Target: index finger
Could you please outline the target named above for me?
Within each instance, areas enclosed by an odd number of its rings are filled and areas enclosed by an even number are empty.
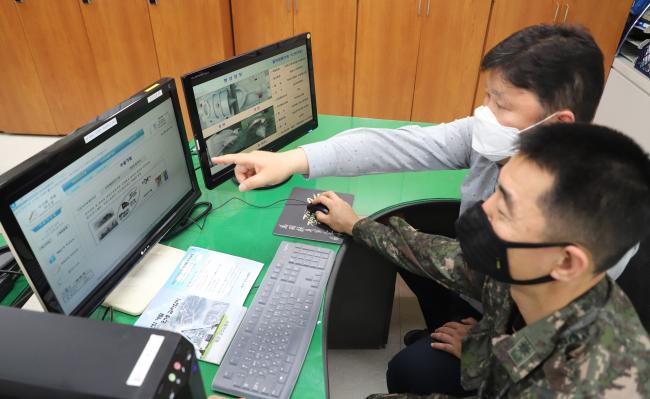
[[[322,195],[321,195],[317,197],[318,201],[317,203],[321,203],[327,207],[329,209],[334,202],[334,199],[332,199],[326,196]]]
[[[237,164],[241,163],[246,162],[248,154],[228,154],[220,156],[211,158],[212,162],[216,164],[233,164],[233,163]]]
[[[327,198],[333,200],[339,198],[337,194],[335,192],[331,191],[328,191],[321,193],[319,197],[322,197]]]

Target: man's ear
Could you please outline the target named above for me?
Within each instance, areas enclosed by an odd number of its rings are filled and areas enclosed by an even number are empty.
[[[585,274],[590,272],[591,257],[586,251],[586,250],[578,246],[570,245],[563,248],[564,256],[557,266],[551,271],[550,275],[557,280],[567,282],[575,279]]]
[[[557,111],[554,119],[559,122],[568,123],[574,123],[576,120],[575,115],[571,110],[565,109],[564,110]]]

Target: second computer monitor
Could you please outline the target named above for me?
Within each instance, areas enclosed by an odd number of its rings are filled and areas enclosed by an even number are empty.
[[[317,117],[311,51],[310,34],[305,33],[185,75],[182,80],[190,118],[206,186],[211,189],[233,176],[233,166],[213,165],[211,158],[219,155],[260,150],[277,150],[311,130],[317,127]]]

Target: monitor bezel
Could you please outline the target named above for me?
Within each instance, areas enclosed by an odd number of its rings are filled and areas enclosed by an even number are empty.
[[[306,32],[278,42],[203,68],[183,75],[181,79],[191,127],[195,141],[204,182],[208,189],[212,189],[228,180],[234,176],[234,166],[230,165],[213,175],[210,170],[211,165],[205,139],[202,132],[193,88],[197,85],[226,75],[234,71],[279,54],[304,45],[306,46],[312,108],[312,119],[302,125],[297,127],[259,149],[266,151],[277,151],[318,127],[318,119],[314,81],[314,71],[312,55],[311,34]]]
[[[151,85],[145,90],[140,92],[20,164],[0,177],[0,224],[9,245],[32,289],[45,309],[50,312],[66,314],[49,284],[30,246],[11,209],[10,205],[82,156],[93,150],[129,124],[160,104],[171,98],[191,185],[191,189],[182,198],[154,227],[97,286],[89,295],[67,315],[87,316],[100,306],[108,295],[175,223],[179,221],[201,195],[192,160],[175,84],[173,79],[163,78]],[[85,137],[114,119],[117,123],[87,143]]]

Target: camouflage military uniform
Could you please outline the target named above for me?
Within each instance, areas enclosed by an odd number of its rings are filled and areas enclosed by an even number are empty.
[[[479,398],[532,398],[619,397],[623,398],[650,397],[650,341],[627,297],[608,276],[586,293],[567,306],[542,319],[513,333],[509,328],[511,317],[519,314],[507,285],[475,272],[466,266],[458,242],[447,237],[418,233],[402,219],[393,216],[388,226],[366,219],[361,220],[354,227],[352,236],[383,254],[408,271],[433,279],[453,290],[481,301],[484,306],[484,317],[462,341],[461,371],[461,384],[467,390],[477,390]],[[390,398],[411,399],[419,396],[407,394],[377,394],[370,398]],[[434,394],[428,398],[448,397]]]

